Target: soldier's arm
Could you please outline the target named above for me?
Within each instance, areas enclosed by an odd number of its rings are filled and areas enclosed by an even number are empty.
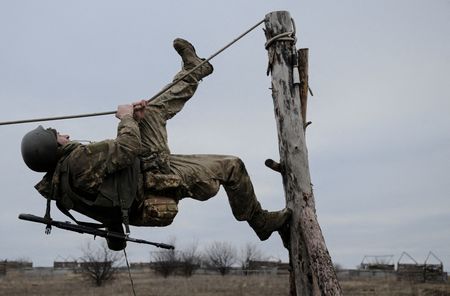
[[[110,174],[133,164],[140,151],[141,143],[140,133],[137,121],[129,114],[122,114],[118,128],[117,136],[115,140],[107,140],[79,147],[70,155],[69,163],[73,185],[88,192],[95,189],[101,183],[103,178],[106,174]]]
[[[128,114],[122,118],[118,126],[117,137],[113,143],[112,151],[110,151],[111,155],[111,162],[109,170],[111,169],[115,171],[115,170],[120,169],[129,165],[133,164],[135,159],[140,152],[141,144],[141,138],[138,123],[133,117],[134,116]]]
[[[92,162],[103,161],[108,173],[114,172],[132,164],[140,152],[141,144],[141,139],[139,127],[134,115],[133,105],[120,105],[117,110],[116,117],[120,119],[118,126],[116,139],[103,141],[85,146],[86,162]]]

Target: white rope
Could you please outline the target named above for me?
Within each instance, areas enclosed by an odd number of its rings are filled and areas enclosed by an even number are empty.
[[[265,21],[264,18],[232,41],[203,61],[184,75],[180,77],[165,87],[160,91],[147,100],[147,104],[162,94],[167,91],[186,77],[191,74],[200,67],[209,61],[239,40],[257,27]],[[51,117],[31,119],[20,120],[12,121],[0,122],[0,126],[3,125],[8,125],[25,123],[58,120],[78,118],[100,116],[107,115],[111,115],[116,113],[116,111],[105,111],[107,112],[92,113],[73,115],[55,117]]]
[[[296,35],[296,28],[294,20],[291,17],[291,21],[293,26],[293,31],[281,33],[275,36],[268,40],[265,44],[265,49],[267,49],[276,41],[290,41],[294,43],[292,44],[296,44],[297,40]]]
[[[133,293],[134,296],[136,296],[135,288],[134,287],[134,283],[132,277],[129,263],[127,255],[125,248],[123,249],[125,257],[128,270],[128,272],[130,280]]]

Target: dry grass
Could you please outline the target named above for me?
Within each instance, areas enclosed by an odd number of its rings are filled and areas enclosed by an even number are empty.
[[[260,296],[265,295],[276,296],[281,295],[286,296],[289,292],[289,281],[287,275],[270,276],[272,275],[246,276],[196,275],[190,278],[175,276],[164,279],[149,272],[134,272],[133,277],[137,295],[180,296],[190,295],[207,296],[217,295],[222,296],[238,296],[242,295],[253,296]],[[26,295],[81,295],[85,296],[96,295],[100,296],[107,295],[132,295],[131,287],[127,273],[120,273],[115,281],[102,287],[95,287],[77,274],[37,276],[29,276],[18,273],[10,273],[0,279],[0,295],[15,295],[19,296]],[[345,281],[341,282],[345,296],[352,296],[380,295],[393,296],[450,296],[450,284],[416,284],[387,280],[363,280],[359,281]]]
[[[149,272],[145,273],[133,273],[133,279],[137,295],[179,296],[192,295],[207,296],[214,295],[233,296],[246,295],[251,296],[264,295],[279,296],[288,294],[288,276],[244,276],[196,275],[189,278],[178,276],[163,278]],[[50,296],[57,295],[81,295],[85,296],[96,295],[100,296],[107,295],[132,295],[131,285],[127,273],[120,273],[115,281],[102,287],[95,287],[80,276],[75,274],[42,276],[38,277],[32,277],[19,274],[8,274],[0,280],[0,295],[46,295]]]
[[[415,283],[392,280],[385,280],[374,279],[370,280],[357,280],[342,281],[341,284],[345,295],[372,296],[372,295],[395,296],[450,296],[450,283],[438,283],[434,284],[428,283]]]

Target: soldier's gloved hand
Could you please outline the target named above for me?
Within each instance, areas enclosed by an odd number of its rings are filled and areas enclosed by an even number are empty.
[[[132,105],[131,104],[128,104],[124,105],[120,105],[117,107],[117,111],[115,115],[118,119],[122,119],[124,116],[129,115],[133,116],[133,114],[134,110]]]
[[[134,111],[134,115],[133,113],[134,118],[136,121],[140,121],[145,115],[145,109],[147,105],[147,101],[145,100],[140,100],[142,101],[132,103]]]

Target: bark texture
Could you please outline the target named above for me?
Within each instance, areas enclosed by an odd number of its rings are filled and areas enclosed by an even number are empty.
[[[308,92],[309,88],[308,79],[309,81],[308,72],[308,55],[309,51],[306,47],[298,50],[298,67],[300,82],[299,89],[299,93],[301,105],[301,110],[302,120],[304,128],[306,128],[307,124],[306,118],[307,104]]]
[[[268,46],[269,64],[268,71],[272,73],[272,94],[277,125],[280,157],[280,165],[287,205],[293,212],[290,228],[290,234],[288,247],[291,267],[291,295],[295,296],[314,295],[342,295],[341,289],[317,219],[310,175],[302,114],[306,115],[306,102],[303,113],[300,97],[301,83],[294,83],[293,66],[297,64],[297,55],[295,47],[292,41],[281,39],[272,43]],[[268,14],[265,20],[265,33],[268,41],[282,33],[293,31],[293,26],[289,12],[281,11]]]

